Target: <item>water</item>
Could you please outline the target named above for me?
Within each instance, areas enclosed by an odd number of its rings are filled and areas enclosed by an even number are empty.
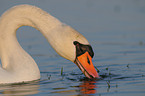
[[[15,5],[22,4],[28,4],[35,5],[45,10],[62,21],[71,26],[77,30],[85,36],[90,42],[93,47],[95,54],[93,61],[94,65],[99,69],[99,73],[102,79],[98,80],[87,80],[81,72],[76,65],[69,61],[64,59],[55,53],[53,49],[49,45],[43,36],[36,30],[30,27],[22,27],[18,30],[17,35],[19,41],[23,48],[34,58],[38,65],[40,69],[41,73],[41,79],[36,81],[25,83],[5,85],[0,85],[0,95],[5,96],[18,95],[27,96],[58,96],[77,96],[81,95],[90,96],[90,95],[97,96],[95,95],[102,96],[144,96],[145,94],[145,1],[143,0],[93,0],[29,0],[17,0],[13,1],[7,0],[0,0],[0,15],[7,9]],[[62,73],[61,71],[62,67],[63,69]]]

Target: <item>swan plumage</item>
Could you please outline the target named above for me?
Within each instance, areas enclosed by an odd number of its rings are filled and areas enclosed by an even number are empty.
[[[40,72],[38,67],[36,63],[30,55],[22,48],[17,40],[16,36],[16,32],[19,27],[24,26],[30,26],[35,28],[40,31],[50,44],[57,53],[61,56],[75,63],[80,60],[78,58],[76,61],[76,53],[77,55],[76,48],[82,45],[81,44],[85,45],[89,45],[88,41],[85,37],[69,26],[59,21],[59,20],[52,16],[48,13],[37,7],[30,5],[20,5],[12,7],[8,10],[1,16],[0,21],[0,55],[2,66],[1,68],[0,66],[0,84],[5,83],[13,83],[29,81],[40,79]],[[87,77],[99,77],[94,68],[92,69],[95,73],[90,73],[83,67],[85,66],[79,66],[80,62],[79,62],[78,66],[83,72]],[[73,45],[76,40],[78,43],[77,45]],[[93,74],[94,75],[89,75],[89,74]]]

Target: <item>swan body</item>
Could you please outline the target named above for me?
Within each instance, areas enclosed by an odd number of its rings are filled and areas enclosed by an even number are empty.
[[[73,62],[75,61],[76,57],[76,46],[74,46],[73,41],[77,41],[81,44],[89,45],[89,43],[85,37],[69,26],[60,22],[60,21],[46,12],[37,7],[29,5],[19,5],[13,7],[7,11],[1,16],[0,21],[0,55],[2,66],[1,68],[0,66],[0,84],[7,83],[13,83],[29,81],[40,79],[40,72],[38,67],[36,63],[30,55],[22,48],[17,40],[16,36],[16,32],[19,27],[24,26],[30,26],[35,28],[40,31],[57,53],[63,57]]]

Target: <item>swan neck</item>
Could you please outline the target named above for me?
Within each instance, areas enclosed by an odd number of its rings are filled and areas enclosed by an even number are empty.
[[[17,40],[16,36],[16,32],[19,27],[24,26],[30,26],[35,28],[41,32],[44,36],[45,37],[49,36],[48,34],[52,33],[51,32],[51,30],[53,30],[61,24],[60,21],[50,15],[41,9],[34,6],[26,5],[19,5],[21,6],[17,6],[10,9],[3,14],[0,19],[0,55],[2,66],[2,68],[8,72],[15,74],[18,80],[16,81],[26,80],[29,78],[31,80],[35,80],[40,78],[40,73],[39,69],[37,65],[31,56],[22,48]],[[0,75],[7,75],[7,73],[0,73]],[[22,79],[21,73],[22,74],[24,75]],[[0,80],[2,79],[0,76]],[[6,80],[7,76],[6,78],[3,80]],[[9,75],[11,76],[10,73]],[[16,77],[11,77],[14,78]]]
[[[24,5],[20,5],[22,6],[17,6],[12,8],[4,13],[1,18],[0,21],[0,27],[1,31],[0,32],[2,32],[4,34],[9,34],[11,33],[7,33],[7,32],[11,32],[15,33],[18,28],[22,26],[30,26],[36,28],[38,30],[45,36],[46,32],[45,34],[46,31],[48,35],[48,32],[52,32],[50,31],[61,24],[60,21],[53,17],[49,14],[39,8],[38,8],[34,6]],[[3,31],[7,31],[5,32]]]
[[[35,28],[41,32],[48,40],[49,36],[53,29],[53,33],[57,28],[56,27],[60,26],[61,22],[49,14],[39,8],[35,7],[36,6],[24,5],[19,5],[21,6],[16,6],[10,9],[3,14],[0,19],[0,54],[3,67],[6,68],[9,64],[10,66],[10,62],[7,61],[12,61],[9,59],[12,59],[13,57],[14,63],[12,64],[17,64],[15,61],[19,61],[14,58],[19,56],[17,55],[21,55],[21,57],[27,57],[28,54],[23,50],[19,44],[16,37],[16,32],[19,27],[24,26],[30,26]],[[16,48],[19,53],[16,55],[13,54]],[[27,55],[24,55],[25,54]]]

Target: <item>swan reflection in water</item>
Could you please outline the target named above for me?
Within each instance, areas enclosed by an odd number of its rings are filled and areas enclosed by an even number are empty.
[[[79,89],[80,92],[80,95],[89,94],[93,94],[97,93],[97,89],[96,91],[97,86],[95,85],[96,83],[96,81],[84,81],[79,87],[80,91]]]
[[[92,94],[92,95],[97,93],[97,89],[96,91],[97,88],[96,83],[98,82],[94,81],[81,81],[83,82],[79,84],[81,85],[75,86],[69,86],[74,88],[73,89],[71,88],[55,88],[55,90],[51,93],[56,94],[54,93],[58,94],[59,92],[59,95],[64,94],[69,96],[73,96],[71,95],[76,96],[83,96]],[[59,90],[56,90],[57,89]],[[68,90],[69,89],[71,90]]]
[[[20,96],[31,95],[39,93],[39,90],[37,90],[41,87],[40,86],[37,81],[34,85],[34,83],[30,84],[32,83],[19,83],[15,84],[3,85],[0,86],[0,94],[4,94],[2,95],[6,96],[13,95],[11,96],[15,95]]]
[[[36,82],[34,83],[25,83],[27,84],[22,83],[18,84],[20,83],[16,84],[2,85],[0,87],[0,94],[2,94],[6,96],[9,95],[18,95],[18,96],[22,95],[20,96],[25,95],[32,95],[37,94],[41,92],[39,89],[41,84],[39,83],[41,82]],[[53,89],[54,91],[50,93],[49,91],[48,94],[58,95],[58,93],[61,94],[66,94],[75,96],[74,94],[78,94],[76,96],[80,95],[84,95],[95,94],[97,93],[96,87],[97,89],[96,82],[97,81],[81,81],[83,82],[79,84],[81,85],[75,86],[70,86],[74,88],[73,89],[71,88],[71,90],[67,90],[70,89],[70,87],[68,88],[55,88]]]

